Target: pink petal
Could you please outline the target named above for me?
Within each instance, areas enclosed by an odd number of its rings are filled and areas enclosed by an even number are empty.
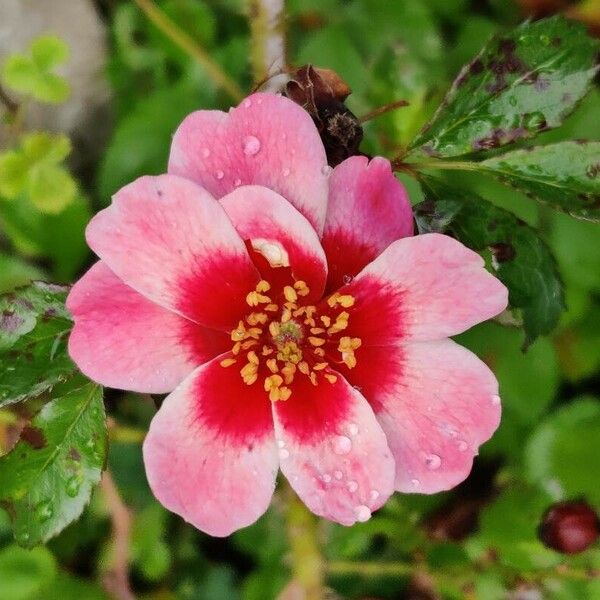
[[[250,259],[243,242],[220,205],[210,194],[190,181],[171,175],[163,175],[156,177],[142,177],[119,191],[115,196],[111,206],[99,212],[89,224],[86,233],[89,245],[118,277],[135,290],[167,309],[173,310],[201,324],[216,328],[231,329],[247,311],[245,296],[257,283],[259,276]]]
[[[121,282],[104,263],[98,262],[73,286],[66,304],[74,318],[75,324],[69,339],[69,354],[84,374],[105,386],[147,393],[164,393],[172,391],[196,366],[223,352],[231,343],[228,336],[218,331],[206,329],[151,302]]]
[[[502,312],[507,307],[508,293],[504,285],[484,268],[484,261],[480,256],[452,238],[439,234],[425,234],[396,241],[371,263],[348,285],[341,288],[340,293],[354,295],[356,303],[350,314],[350,325],[344,334],[360,337],[364,346],[392,345],[405,340],[435,340],[457,334]]]
[[[274,190],[290,201],[312,224],[320,234],[323,228],[327,204],[328,173],[325,151],[316,128],[309,114],[289,99],[272,94],[258,93],[249,97],[227,114],[219,111],[197,111],[186,118],[174,134],[168,172],[186,177],[198,183],[219,199],[240,185],[257,184]]]
[[[314,387],[306,377],[297,377],[293,383],[293,392],[289,400],[276,402],[273,409],[282,471],[302,500],[315,514],[346,525],[369,519],[372,511],[383,505],[393,491],[394,463],[383,432],[366,400],[339,375],[334,385],[323,381]]]
[[[244,384],[236,368],[219,366],[222,356],[196,369],[174,392],[167,397],[152,421],[143,446],[144,460],[149,484],[156,498],[169,510],[178,514],[199,529],[213,536],[225,536],[256,521],[268,508],[274,489],[278,465],[270,403],[261,386]]]
[[[412,211],[405,188],[393,175],[389,161],[378,156],[370,161],[364,156],[353,156],[336,167],[331,175],[328,208],[322,242],[328,259],[329,267],[328,289],[335,290],[343,284],[344,278],[355,276],[395,240],[413,235],[413,222]]]
[[[491,370],[472,353],[450,339],[436,341],[411,343],[393,348],[373,347],[364,349],[356,367],[345,374],[348,380],[359,387],[371,404],[384,431],[396,462],[396,489],[403,492],[433,493],[452,488],[467,477],[479,446],[489,439],[498,426],[501,412],[498,384]]]
[[[273,268],[277,271],[286,269],[275,265],[288,265],[291,269],[291,273],[287,270],[288,278],[305,281],[311,292],[306,298],[306,302],[318,300],[322,295],[327,274],[327,267],[325,255],[314,228],[310,224],[290,203],[278,194],[267,188],[259,186],[243,186],[233,191],[221,200],[222,205],[241,237],[248,243],[263,257],[266,268],[261,271],[263,277],[271,281]]]

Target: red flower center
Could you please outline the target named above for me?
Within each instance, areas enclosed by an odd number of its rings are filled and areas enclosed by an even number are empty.
[[[315,305],[303,304],[302,299],[311,292],[304,280],[284,287],[280,304],[274,303],[268,293],[271,289],[270,283],[262,279],[253,290],[246,295],[246,302],[253,310],[231,332],[231,339],[234,343],[229,357],[221,361],[221,366],[228,367],[241,363],[240,375],[247,385],[252,385],[260,380],[271,401],[286,400],[291,396],[292,390],[289,386],[299,374],[308,377],[314,386],[324,380],[334,384],[338,377],[331,371],[330,362],[343,363],[349,368],[354,368],[357,363],[355,352],[361,345],[360,338],[341,335],[349,324],[351,308],[356,304],[354,297],[336,292],[328,297],[326,304],[320,311]]]

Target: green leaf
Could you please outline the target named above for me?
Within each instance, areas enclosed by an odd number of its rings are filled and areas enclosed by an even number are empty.
[[[39,75],[35,66],[29,57],[19,54],[13,54],[8,57],[5,62],[2,71],[2,79],[6,86],[18,92],[29,93],[31,88],[31,82],[35,80]]]
[[[19,153],[14,151],[10,151],[0,155],[0,196],[10,200],[17,198],[22,192],[26,184],[28,164],[26,159]]]
[[[18,287],[26,285],[35,280],[43,280],[46,276],[44,271],[20,258],[6,254],[0,252],[0,294],[6,293],[11,291]]]
[[[561,561],[559,555],[545,548],[537,538],[537,527],[545,510],[552,503],[552,498],[539,488],[513,484],[505,489],[493,503],[484,508],[480,517],[480,529],[479,538],[489,547],[495,550],[501,562],[520,571],[549,567]]]
[[[57,572],[56,560],[48,549],[41,547],[28,551],[13,544],[0,550],[0,598],[8,600],[36,600],[41,598],[42,589],[54,580]]]
[[[600,142],[567,141],[546,146],[531,147],[503,154],[478,163],[477,166],[489,171],[494,176],[528,195],[576,217],[600,222]]]
[[[30,169],[28,191],[31,201],[41,212],[49,214],[57,214],[63,211],[67,206],[73,202],[77,193],[77,184],[71,176],[64,168],[49,164],[42,164]]]
[[[0,297],[0,389],[0,406],[6,405],[40,394],[60,382],[64,381],[77,370],[67,354],[67,335],[73,325],[65,306],[65,301],[68,288],[37,282],[30,286]]]
[[[502,146],[520,139],[533,137],[539,132],[559,126],[586,93],[598,67],[598,43],[587,36],[584,25],[556,16],[548,19],[524,23],[508,34],[487,44],[477,57],[462,69],[433,118],[412,143],[413,154],[441,157],[451,157]]]
[[[108,202],[110,198],[118,189],[141,175],[163,173],[166,169],[170,142],[173,134],[183,118],[197,108],[199,102],[197,94],[186,84],[155,92],[139,102],[118,124],[99,170],[98,179],[99,193],[104,202]]]
[[[420,232],[448,232],[469,247],[479,251],[489,249],[492,254],[492,264],[499,279],[508,287],[510,307],[521,310],[526,347],[536,338],[553,330],[564,308],[564,295],[561,281],[557,271],[555,261],[548,248],[533,229],[509,212],[495,206],[475,195],[445,187],[442,182],[428,178],[423,178],[426,200],[415,207],[415,215]]]
[[[66,135],[60,134],[52,134],[45,132],[35,132],[23,136],[21,144],[24,155],[29,163],[46,162],[53,164],[58,164],[68,157],[72,149],[71,141]]]
[[[30,49],[32,58],[34,62],[41,71],[47,72],[63,63],[67,61],[69,57],[69,47],[63,40],[55,36],[50,35],[47,35],[36,38],[31,44]]]
[[[51,401],[47,403],[26,428],[26,433],[11,452],[0,459],[0,479],[3,483],[0,499],[10,514],[17,542],[21,545],[28,547],[44,542],[58,533],[79,516],[89,501],[92,489],[99,481],[106,457],[107,443],[107,433],[101,387],[77,376],[71,383],[56,387]]]
[[[578,399],[563,407],[549,417],[541,424],[528,441],[525,454],[526,473],[532,482],[542,484],[557,495],[557,499],[578,497],[582,495],[591,502],[600,504],[600,474],[597,469],[590,468],[595,462],[600,454],[600,404],[597,398],[586,397]]]

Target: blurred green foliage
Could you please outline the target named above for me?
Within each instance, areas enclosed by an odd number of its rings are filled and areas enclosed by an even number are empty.
[[[583,497],[600,510],[600,402],[600,236],[598,226],[554,211],[480,173],[449,173],[446,178],[449,186],[470,191],[537,229],[555,257],[558,277],[563,282],[566,308],[555,331],[534,341],[524,355],[520,330],[488,322],[460,336],[458,340],[482,357],[497,375],[504,404],[501,428],[483,449],[471,477],[456,490],[434,496],[395,496],[371,521],[348,528],[321,522],[318,531],[330,570],[327,582],[344,598],[407,598],[411,573],[427,571],[430,575],[421,591],[431,584],[444,599],[505,599],[508,590],[538,592],[541,599],[576,600],[600,598],[600,585],[584,575],[600,566],[600,548],[569,558],[542,546],[535,529],[550,502]],[[82,233],[92,213],[108,203],[112,193],[139,175],[164,172],[172,133],[184,115],[198,108],[227,109],[231,102],[198,65],[152,25],[131,1],[102,2],[111,44],[107,76],[113,89],[114,130],[94,171],[74,174],[67,168],[71,146],[66,136],[26,130],[22,113],[30,102],[58,103],[67,99],[70,84],[54,71],[69,58],[64,42],[46,35],[35,41],[27,53],[8,56],[2,71],[2,86],[18,99],[18,111],[6,110],[0,125],[8,130],[11,143],[0,151],[0,290],[7,291],[32,279],[70,283],[91,261]],[[365,124],[364,152],[393,157],[404,149],[429,119],[462,65],[471,60],[492,34],[514,27],[526,16],[514,2],[454,0],[288,0],[289,61],[296,66],[309,62],[338,71],[354,89],[347,104],[358,115],[401,98],[411,103]],[[138,597],[150,600],[268,600],[277,596],[290,580],[290,565],[284,506],[279,497],[259,522],[225,540],[208,539],[154,502],[143,473],[140,441],[154,410],[151,399],[108,392],[106,406],[120,426],[114,427],[107,461],[119,491],[131,512],[130,558],[132,583]],[[105,494],[97,490],[82,517],[45,546],[26,551],[15,544],[7,513],[0,511],[0,600],[71,600],[108,598],[100,583],[112,570],[115,549]],[[242,0],[163,0],[157,3],[180,27],[198,41],[238,84],[249,91],[249,30]],[[559,129],[539,135],[536,142],[553,143],[579,138],[600,139],[599,91],[596,87]],[[7,451],[21,414],[0,410],[0,446]],[[415,204],[423,198],[420,186],[403,175]],[[91,457],[93,480],[101,457]],[[58,460],[51,468],[67,468]]]

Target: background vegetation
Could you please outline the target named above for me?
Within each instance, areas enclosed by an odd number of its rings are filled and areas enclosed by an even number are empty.
[[[140,444],[155,407],[153,398],[105,390],[109,422],[108,474],[79,519],[40,547],[24,549],[31,519],[37,520],[40,541],[51,537],[56,525],[51,506],[39,503],[35,513],[18,507],[18,492],[11,495],[10,512],[0,511],[0,600],[127,598],[129,586],[136,597],[157,600],[258,600],[303,598],[290,579],[305,577],[305,569],[326,581],[334,597],[355,598],[600,599],[600,547],[570,557],[543,546],[536,531],[546,509],[556,501],[581,499],[600,510],[600,238],[598,225],[555,211],[505,186],[480,170],[444,170],[444,185],[473,192],[535,227],[554,255],[567,306],[549,335],[540,336],[494,322],[483,324],[458,337],[490,365],[499,379],[504,408],[501,429],[482,449],[470,478],[454,491],[433,496],[397,495],[367,523],[346,528],[306,516],[283,489],[260,522],[223,540],[208,538],[166,511],[154,500],[145,481]],[[250,26],[243,0],[160,0],[156,4],[194,44],[185,50],[151,22],[143,10],[147,2],[108,0],[95,3],[108,42],[105,72],[98,75],[107,97],[100,110],[78,127],[29,117],[41,103],[51,112],[67,105],[78,82],[68,71],[76,50],[42,24],[32,43],[3,54],[0,152],[0,291],[9,291],[34,279],[69,284],[93,261],[82,237],[89,216],[109,203],[112,193],[139,175],[164,172],[172,133],[184,116],[196,108],[227,108],[235,103],[235,86],[244,92],[252,89]],[[364,152],[394,157],[409,143],[432,114],[457,73],[495,33],[510,30],[527,17],[564,9],[596,31],[600,31],[600,5],[592,0],[577,3],[489,0],[288,0],[286,14],[289,63],[298,66],[309,63],[336,70],[354,89],[347,104],[357,116],[402,98],[410,104],[365,123]],[[597,83],[560,128],[539,134],[536,144],[584,138],[600,140],[600,90]],[[26,452],[37,443],[26,435],[29,421],[47,398],[0,407],[0,454],[7,454],[21,436],[18,448]],[[104,408],[95,391],[69,382],[53,390],[54,398],[71,397],[73,410],[86,401],[95,408],[89,419],[102,419]],[[207,54],[235,84],[227,93],[202,62]],[[86,466],[99,477],[105,441],[90,446]],[[423,188],[407,174],[401,174],[415,205],[423,200]],[[60,312],[60,290],[43,287],[44,298]],[[10,486],[6,460],[0,466],[0,498]],[[6,363],[0,366],[0,400],[11,376]],[[64,497],[79,498],[78,479]],[[22,470],[10,476],[24,482],[29,475]],[[43,417],[51,426],[54,413],[46,408]],[[60,318],[51,325],[60,336]]]

